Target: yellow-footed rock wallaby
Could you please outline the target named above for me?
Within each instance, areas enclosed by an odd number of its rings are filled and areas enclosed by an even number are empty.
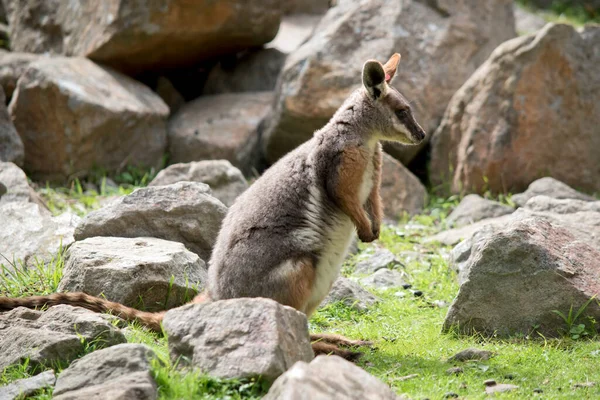
[[[196,298],[194,302],[211,301],[244,297],[265,297],[294,308],[310,316],[326,296],[338,274],[355,230],[362,242],[370,242],[378,238],[382,216],[382,206],[379,194],[382,152],[380,141],[392,141],[416,145],[424,139],[425,133],[412,114],[408,101],[391,85],[400,59],[400,54],[394,54],[386,64],[371,60],[364,64],[362,76],[363,86],[352,93],[327,124],[310,139],[270,167],[230,208],[224,220],[209,262],[208,290]],[[51,295],[20,298],[0,298],[0,312],[22,306],[35,307],[69,304],[101,312],[108,311],[127,320],[135,320],[158,332],[164,313],[147,313],[83,293],[60,293]],[[313,349],[318,353],[334,353],[351,359],[356,353],[338,348],[338,344],[348,345],[362,344],[336,335],[313,335]]]

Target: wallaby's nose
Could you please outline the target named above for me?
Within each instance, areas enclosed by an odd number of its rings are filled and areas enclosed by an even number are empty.
[[[423,141],[425,139],[426,133],[424,130],[420,129],[417,132],[417,133],[416,137],[419,142]]]

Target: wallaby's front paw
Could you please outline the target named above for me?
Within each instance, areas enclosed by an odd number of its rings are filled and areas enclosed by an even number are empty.
[[[378,238],[379,234],[377,232],[377,236],[370,228],[370,226],[368,230],[362,230],[358,231],[358,236],[361,241],[367,243],[372,242]]]

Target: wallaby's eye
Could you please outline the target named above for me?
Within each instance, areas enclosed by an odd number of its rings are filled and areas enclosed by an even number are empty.
[[[406,109],[403,109],[399,110],[395,110],[395,112],[396,116],[400,119],[403,119],[407,117],[408,115],[408,110]]]

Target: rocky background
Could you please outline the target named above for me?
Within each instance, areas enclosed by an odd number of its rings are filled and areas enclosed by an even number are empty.
[[[385,144],[382,190],[387,223],[422,213],[434,197],[457,195],[461,200],[438,231],[422,242],[453,246],[446,259],[462,285],[445,318],[443,330],[501,336],[530,333],[532,325],[543,336],[556,336],[564,321],[554,311],[587,304],[586,315],[600,321],[600,306],[593,296],[600,294],[600,42],[600,25],[546,24],[550,11],[575,12],[575,17],[600,22],[600,4],[593,0],[570,2],[491,0],[480,2],[461,0],[270,0],[122,1],[3,0],[0,4],[0,138],[0,251],[3,276],[50,264],[65,255],[59,291],[82,291],[145,310],[164,310],[183,304],[201,291],[206,280],[206,264],[226,210],[258,175],[326,123],[350,92],[359,87],[363,61],[401,52],[402,59],[395,85],[412,103],[417,118],[428,133],[426,143],[411,148]],[[261,376],[273,384],[266,398],[287,398],[310,392],[313,398],[329,398],[328,387],[354,376],[348,398],[397,398],[388,386],[361,369],[336,357],[312,359],[304,315],[258,298],[191,306],[168,312],[164,325],[172,361],[187,363],[221,379]],[[63,305],[44,312],[19,309],[0,315],[0,370],[26,361],[33,366],[68,365],[85,351],[86,340],[103,343],[56,376],[47,372],[0,389],[0,398],[13,398],[55,383],[54,398],[157,398],[157,383],[150,371],[158,356],[147,346],[127,342],[117,318]],[[381,246],[356,265],[352,279],[339,278],[324,305],[340,301],[364,311],[379,300],[368,290],[409,289],[408,276],[397,268],[405,262]],[[50,188],[68,185],[80,192],[111,192],[91,211],[82,204],[57,208]],[[121,181],[146,187],[122,192]],[[247,327],[247,318],[259,321]]]

